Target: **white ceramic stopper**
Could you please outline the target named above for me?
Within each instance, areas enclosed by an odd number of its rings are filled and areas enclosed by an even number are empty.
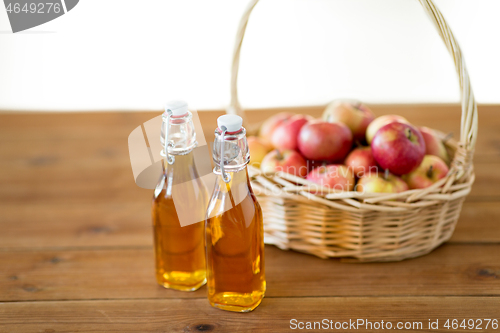
[[[165,111],[170,110],[171,110],[172,114],[172,116],[181,116],[187,113],[188,111],[188,105],[185,101],[179,100],[175,100],[173,101],[169,101],[165,106]]]
[[[242,119],[240,116],[234,115],[222,115],[224,116],[220,116],[217,120],[218,128],[222,130],[222,126],[226,126],[227,132],[235,132],[241,129],[242,127]]]

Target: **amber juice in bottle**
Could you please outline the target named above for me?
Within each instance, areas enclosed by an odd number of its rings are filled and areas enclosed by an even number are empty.
[[[152,215],[154,231],[154,238],[156,273],[157,282],[163,287],[186,291],[194,291],[206,283],[205,247],[204,242],[205,235],[203,221],[208,200],[208,191],[198,176],[194,161],[192,149],[196,146],[196,138],[190,114],[185,103],[171,103],[171,116],[164,114],[164,122],[162,126],[162,143],[167,146],[167,152],[165,156],[164,171],[155,190],[152,205]],[[193,224],[191,219],[202,221]],[[187,219],[186,212],[190,212]]]
[[[207,211],[206,228],[207,276],[208,296],[209,301],[212,306],[229,311],[244,312],[252,311],[259,305],[264,295],[266,287],[264,267],[264,253],[262,212],[251,187],[246,166],[249,160],[248,148],[246,142],[245,129],[241,127],[241,117],[227,115],[219,118],[219,128],[215,131],[216,138],[213,153],[215,165],[216,183]],[[221,145],[224,145],[225,151],[221,154]],[[236,125],[233,117],[239,118]],[[223,168],[220,167],[223,160]]]

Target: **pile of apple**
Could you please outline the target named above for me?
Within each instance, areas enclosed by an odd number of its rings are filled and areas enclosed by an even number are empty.
[[[409,121],[399,115],[386,115],[376,118],[371,110],[365,105],[359,102],[343,100],[333,102],[327,106],[321,119],[315,119],[311,116],[284,112],[273,116],[265,121],[260,129],[259,136],[250,136],[248,140],[252,164],[267,173],[282,171],[308,180],[325,187],[345,191],[397,193],[411,189],[420,189],[428,187],[447,175],[450,161],[447,151],[441,139],[430,128],[413,126]]]

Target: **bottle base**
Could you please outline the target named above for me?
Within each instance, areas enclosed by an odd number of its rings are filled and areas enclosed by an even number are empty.
[[[227,311],[236,312],[250,312],[254,310],[261,302],[264,297],[264,292],[243,293],[226,292],[224,293],[219,293],[213,296],[209,296],[209,301],[212,307],[213,307]]]
[[[191,272],[177,272],[172,272],[166,273],[157,276],[157,281],[159,285],[164,287],[164,288],[177,290],[182,291],[194,291],[205,285],[207,281],[206,278],[200,278],[205,275],[205,271],[202,275],[201,272],[195,272],[195,275]]]
[[[159,281],[159,285],[167,289],[172,289],[182,291],[195,291],[202,287],[202,286],[206,284],[206,280],[205,280],[193,286],[190,286],[174,284],[166,282],[160,283]]]

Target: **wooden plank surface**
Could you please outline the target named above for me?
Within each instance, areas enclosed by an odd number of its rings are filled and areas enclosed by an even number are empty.
[[[373,322],[390,322],[393,329],[400,323],[410,322],[413,329],[407,331],[437,332],[471,332],[461,328],[450,330],[443,327],[447,319],[466,319],[490,319],[499,317],[498,299],[487,297],[331,297],[278,298],[266,297],[258,308],[253,312],[244,314],[224,312],[210,307],[206,299],[131,300],[111,301],[28,302],[0,304],[0,322],[4,332],[113,332],[250,332],[291,332],[291,319],[304,322],[320,322],[325,319],[340,323],[364,319]],[[429,319],[434,322],[438,320],[439,330],[428,330]],[[383,332],[388,330],[368,330],[361,324],[359,331],[379,331]],[[484,330],[486,324],[483,320],[482,331],[496,332],[489,325],[489,330]],[[417,326],[413,326],[413,322],[422,324],[422,330],[417,330]],[[351,327],[340,331],[355,331]]]
[[[414,295],[427,296],[431,295],[449,296],[453,295],[470,296],[500,296],[500,244],[467,245],[446,244],[427,256],[395,263],[344,263],[337,260],[325,260],[290,251],[286,252],[271,246],[266,246],[266,265],[267,295],[273,297],[338,296],[396,296]],[[0,262],[3,268],[0,274],[0,301],[115,299],[150,298],[203,298],[207,295],[205,287],[191,294],[165,289],[157,285],[154,279],[153,256],[152,248],[98,249],[91,250],[58,250],[12,251],[0,252]]]
[[[47,141],[54,144],[53,151],[62,148],[67,143],[76,143],[72,140],[100,141],[102,147],[108,146],[106,141],[116,139],[126,139],[132,130],[144,122],[160,114],[159,112],[120,112],[72,113],[0,113],[0,138],[3,143],[10,143],[17,142],[29,145],[35,140],[43,142]],[[460,114],[460,107],[454,104],[450,105],[376,105],[370,106],[377,116],[385,114],[400,114],[416,125],[432,127],[446,133],[451,132],[455,138],[459,138]],[[494,158],[498,161],[500,157],[500,139],[496,130],[500,127],[500,118],[497,114],[500,110],[500,105],[480,105],[478,109],[480,127],[475,155],[476,159]],[[282,111],[308,113],[314,116],[320,116],[322,107],[287,108],[250,111],[247,114],[249,122],[254,123],[261,121],[273,114]],[[202,124],[207,138],[212,138],[217,116],[222,115],[224,111],[205,111],[199,113]],[[0,152],[4,157],[6,153],[15,153],[16,149],[11,148],[10,145],[1,145]],[[36,153],[36,149],[30,149],[27,153]],[[111,149],[116,149],[120,146],[113,145]],[[120,144],[126,147],[126,140]]]
[[[23,158],[28,164],[45,165],[52,163],[54,167],[58,152],[64,153],[65,161],[71,162],[81,156],[95,158],[103,161],[128,150],[126,138],[131,131],[142,123],[160,114],[159,112],[130,113],[110,113],[38,114],[23,115],[19,114],[0,114],[0,138],[5,145],[0,146],[0,152],[4,158],[16,159]],[[377,115],[392,113],[398,113],[404,116],[417,125],[424,125],[438,129],[444,132],[452,132],[457,139],[459,135],[459,106],[372,106]],[[491,158],[500,159],[500,142],[496,130],[500,125],[500,120],[497,116],[500,106],[480,106],[480,119],[488,119],[481,124],[475,156],[475,160],[486,160],[492,162]],[[213,131],[216,117],[223,113],[220,111],[199,112],[207,139],[213,138]],[[248,112],[250,122],[256,122],[281,109],[257,112]],[[316,116],[320,114],[320,108],[295,109],[297,111],[306,111]],[[32,142],[37,142],[41,149],[32,146]],[[88,162],[87,167],[94,164]]]
[[[101,201],[114,202],[144,200],[146,194],[131,182],[132,176],[128,155],[127,138],[129,133],[143,122],[154,117],[157,113],[95,113],[89,115],[85,114],[21,115],[0,115],[0,138],[3,143],[0,149],[0,184],[0,202],[43,202],[52,201],[73,203]],[[482,116],[487,119],[481,127],[475,158],[476,181],[468,200],[473,201],[495,200],[500,199],[500,173],[496,172],[500,157],[500,140],[497,129],[500,125],[497,114],[500,108],[496,106],[484,106],[480,108]],[[441,108],[431,107],[419,109],[415,107],[406,109],[386,106],[378,110],[374,107],[377,114],[399,112],[417,124],[424,124],[448,132],[459,125],[459,108],[455,106]],[[222,112],[201,112],[200,117],[206,126],[205,133],[213,133],[214,118]],[[249,113],[256,122],[269,114],[269,112]],[[311,114],[318,114],[319,109],[312,108]],[[69,191],[67,183],[72,185]]]
[[[61,164],[57,166],[46,165],[41,167],[33,166],[15,166],[1,167],[0,181],[2,185],[0,189],[0,202],[16,203],[29,201],[35,203],[59,202],[64,203],[99,202],[103,201],[117,203],[134,201],[138,199],[145,200],[150,196],[151,192],[135,187],[130,164],[126,165],[124,161],[120,166],[108,165],[97,170],[91,168],[81,169],[84,167],[78,165],[78,160],[71,163],[63,162],[52,162]],[[485,162],[477,161],[474,166],[476,175],[476,180],[470,194],[467,199],[471,201],[496,201],[500,199],[500,174],[497,169],[500,162]],[[128,158],[128,154],[122,158]],[[71,182],[71,188],[67,187]]]
[[[131,246],[152,246],[152,231],[150,217],[150,195],[149,191],[144,190],[145,194],[138,197],[136,201],[112,202],[101,202],[61,203],[56,201],[44,202],[35,202],[28,205],[17,202],[0,202],[1,221],[0,250],[48,248],[83,248],[100,247],[105,248]],[[465,201],[459,221],[451,240],[455,243],[500,243],[500,211],[498,202],[475,202]]]
[[[0,235],[0,249],[16,248],[86,246],[143,246],[151,244],[151,235],[149,210],[151,191],[138,188],[133,181],[128,155],[127,136],[134,128],[159,113],[121,113],[62,114],[0,114],[0,138],[4,144],[0,145],[0,214],[3,231]],[[500,106],[480,106],[480,114],[483,119],[475,158],[476,182],[464,206],[464,210],[452,241],[458,242],[498,242],[500,238],[499,210],[495,209],[495,204],[500,198],[500,174],[497,170],[500,160],[500,136],[498,132]],[[399,113],[416,122],[449,131],[459,123],[459,106],[373,106],[376,114]],[[212,133],[213,121],[222,111],[200,112],[200,117],[206,128],[205,132]],[[250,121],[258,122],[275,110],[267,112],[248,112]],[[320,107],[306,109],[316,115],[320,115]]]
[[[345,263],[338,260],[324,260],[308,255],[266,246],[266,266],[268,289],[264,302],[253,313],[242,315],[212,309],[205,300],[206,287],[192,293],[183,293],[164,289],[156,285],[153,275],[152,234],[150,216],[151,191],[139,188],[134,184],[128,156],[127,137],[134,128],[156,116],[159,112],[106,112],[102,113],[0,114],[0,249],[0,332],[115,331],[143,331],[185,332],[196,331],[244,332],[248,331],[271,332],[290,331],[289,319],[320,320],[327,318],[340,321],[359,318],[394,321],[440,319],[440,329],[446,318],[500,318],[500,130],[500,105],[479,107],[480,128],[475,156],[476,183],[466,201],[455,233],[449,242],[426,256],[397,263]],[[375,114],[401,114],[417,125],[425,125],[459,136],[460,109],[458,105],[373,105]],[[207,137],[211,138],[216,117],[224,111],[199,112]],[[250,122],[259,122],[273,113],[289,109],[273,109],[247,113]],[[322,107],[290,109],[296,112],[320,116]]]

